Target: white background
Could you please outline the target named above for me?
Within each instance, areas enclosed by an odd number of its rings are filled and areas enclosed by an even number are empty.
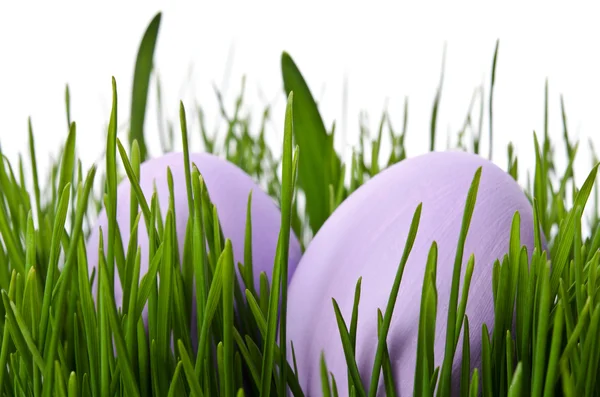
[[[217,118],[213,83],[224,89],[230,110],[244,73],[247,77],[247,102],[253,104],[257,119],[265,103],[276,103],[270,138],[273,145],[280,145],[284,105],[280,65],[281,52],[286,49],[296,61],[319,102],[328,128],[335,119],[347,133],[337,141],[337,147],[347,155],[357,140],[359,111],[367,110],[374,129],[385,105],[397,130],[401,126],[403,98],[409,97],[408,155],[423,153],[429,145],[429,120],[441,69],[443,47],[447,44],[446,72],[438,120],[438,149],[445,149],[447,131],[454,136],[462,126],[473,91],[483,83],[487,95],[495,40],[500,39],[494,107],[495,161],[505,167],[507,142],[514,141],[523,166],[532,166],[533,130],[542,133],[544,80],[550,78],[550,134],[561,140],[560,93],[564,94],[572,139],[581,139],[577,179],[581,182],[591,167],[587,139],[599,136],[600,72],[598,13],[591,7],[572,4],[568,7],[520,2],[492,5],[419,3],[419,7],[372,2],[317,3],[293,2],[239,4],[231,2],[165,3],[149,2],[103,2],[103,6],[75,3],[0,5],[0,144],[12,161],[27,150],[27,117],[32,117],[40,166],[45,166],[50,155],[56,153],[67,134],[64,100],[65,83],[71,87],[72,117],[78,124],[78,150],[86,168],[101,157],[110,106],[111,75],[116,77],[119,95],[119,121],[124,126],[129,116],[131,82],[136,52],[144,30],[157,11],[164,11],[154,62],[164,84],[163,98],[169,117],[176,120],[179,102],[183,98],[191,118],[196,100],[206,108],[211,126]],[[146,122],[152,153],[157,153],[155,93],[152,89]],[[348,109],[346,123],[342,120],[344,80],[348,81]],[[197,123],[191,119],[193,148],[199,148]],[[487,116],[482,150],[487,153]],[[562,145],[556,148],[561,157],[565,151]]]

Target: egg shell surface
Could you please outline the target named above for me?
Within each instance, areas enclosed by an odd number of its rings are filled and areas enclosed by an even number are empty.
[[[534,245],[533,212],[527,197],[514,179],[494,164],[479,156],[462,152],[433,152],[400,162],[381,172],[346,199],[325,223],[311,242],[302,258],[290,285],[288,298],[288,347],[293,340],[301,386],[308,397],[321,395],[320,358],[323,350],[329,371],[335,376],[339,395],[347,395],[347,366],[332,303],[334,297],[348,326],[351,318],[356,282],[362,276],[362,287],[358,315],[356,358],[363,383],[368,387],[377,345],[377,308],[384,313],[409,232],[410,225],[417,206],[422,202],[422,211],[416,239],[404,271],[387,340],[398,396],[412,396],[422,287],[428,254],[434,240],[438,245],[437,280],[438,300],[434,350],[435,366],[441,366],[444,354],[446,324],[454,262],[467,195],[477,168],[482,167],[480,185],[463,255],[460,283],[462,289],[466,265],[470,255],[474,253],[475,261],[466,313],[470,321],[471,367],[481,367],[481,329],[483,322],[492,330],[494,317],[492,286],[492,271],[495,260],[502,259],[508,251],[511,225],[516,210],[521,214],[521,244],[526,246],[530,255]],[[459,388],[462,335],[455,356],[452,378],[454,392]],[[377,396],[384,396],[383,376],[380,376]]]
[[[252,191],[251,215],[252,219],[252,252],[255,287],[259,285],[260,273],[265,271],[270,281],[279,235],[281,216],[275,201],[269,196],[241,169],[232,163],[212,154],[202,153],[190,153],[190,165],[195,164],[203,178],[211,201],[216,207],[223,235],[231,240],[236,271],[241,285],[243,285],[237,266],[238,261],[243,263],[248,195]],[[160,157],[148,160],[141,164],[139,182],[146,200],[150,206],[155,184],[162,217],[164,223],[169,205],[169,193],[167,173],[169,167],[173,178],[176,232],[178,237],[180,258],[182,258],[186,229],[190,214],[188,204],[183,153],[170,153]],[[129,179],[125,178],[119,185],[117,191],[117,219],[125,253],[129,244],[130,228],[130,199],[131,185]],[[104,208],[99,216],[87,242],[87,254],[89,271],[98,266],[99,229],[102,228],[105,251],[108,239],[108,222],[106,213]],[[140,278],[147,274],[149,246],[146,226],[142,215],[138,224],[138,244],[141,250]],[[292,232],[289,245],[288,270],[288,281],[290,280],[302,254],[300,244]],[[122,290],[120,282],[115,271],[115,298],[118,308],[122,302]],[[143,314],[145,323],[147,320],[147,308]],[[97,281],[93,285],[95,297]]]

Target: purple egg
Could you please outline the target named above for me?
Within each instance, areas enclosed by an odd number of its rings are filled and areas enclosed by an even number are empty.
[[[274,262],[280,227],[280,211],[273,199],[269,196],[242,170],[232,163],[213,155],[205,153],[192,153],[190,157],[190,164],[195,164],[203,178],[211,201],[216,207],[224,237],[231,239],[235,263],[243,262],[248,195],[252,190],[252,254],[255,285],[258,289],[260,273],[265,271],[270,281]],[[180,258],[182,258],[185,234],[189,216],[183,153],[170,153],[161,157],[149,160],[140,165],[140,185],[149,206],[155,186],[164,223],[169,205],[169,190],[167,180],[167,169],[170,168],[173,177],[174,203],[176,218],[176,230],[179,243]],[[117,190],[117,220],[125,252],[129,243],[130,227],[130,197],[131,187],[128,177],[122,181]],[[102,227],[105,250],[108,237],[108,223],[106,213],[102,210],[87,242],[87,254],[90,273],[98,264],[99,231]],[[148,235],[143,216],[138,223],[138,244],[141,249],[140,279],[148,272]],[[302,254],[299,242],[292,233],[290,237],[288,282],[290,280]],[[115,272],[115,298],[118,308],[122,303],[122,286]],[[147,325],[147,308],[142,315]],[[196,324],[192,320],[192,331]],[[238,279],[243,282],[238,271]],[[94,292],[98,286],[94,282]]]
[[[300,384],[308,397],[321,395],[320,356],[323,350],[329,371],[335,376],[340,395],[347,395],[347,367],[331,299],[336,298],[347,325],[351,318],[356,282],[362,276],[362,289],[359,307],[356,349],[356,359],[364,386],[369,384],[377,343],[377,309],[385,310],[415,210],[419,203],[423,203],[418,233],[404,272],[387,340],[397,392],[401,396],[412,395],[413,389],[421,293],[428,253],[434,240],[438,246],[437,277],[438,304],[434,350],[436,366],[441,366],[444,355],[446,323],[454,261],[468,191],[477,168],[483,167],[476,204],[464,250],[461,283],[461,289],[469,255],[474,254],[475,262],[466,312],[470,321],[471,366],[481,367],[481,328],[484,323],[492,330],[494,317],[492,283],[493,263],[508,253],[510,231],[514,213],[518,210],[521,220],[521,242],[531,254],[534,244],[533,212],[529,201],[515,180],[494,164],[478,156],[461,152],[434,152],[403,161],[383,171],[346,199],[325,223],[306,250],[289,287],[288,315],[288,340],[293,342],[297,361]],[[453,373],[453,390],[459,387],[462,337],[456,352]],[[377,395],[386,395],[381,375]]]

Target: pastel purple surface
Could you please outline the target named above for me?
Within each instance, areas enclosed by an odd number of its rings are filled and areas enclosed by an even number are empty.
[[[331,298],[335,298],[348,325],[350,321],[356,282],[362,276],[362,289],[358,321],[356,357],[363,383],[368,386],[377,344],[377,307],[384,312],[405,244],[413,214],[419,203],[423,203],[419,230],[403,276],[388,337],[388,346],[398,394],[402,396],[412,396],[421,292],[427,256],[433,241],[438,243],[437,279],[438,302],[435,343],[435,366],[441,365],[444,353],[446,321],[454,260],[467,194],[477,167],[483,167],[477,200],[464,252],[461,282],[462,286],[466,264],[471,253],[476,256],[466,313],[470,321],[471,365],[480,367],[482,323],[493,326],[492,265],[497,258],[501,259],[508,250],[511,224],[515,211],[519,211],[521,219],[521,242],[531,254],[534,242],[532,209],[521,188],[509,175],[492,163],[478,156],[461,152],[435,152],[403,161],[382,172],[350,196],[329,218],[309,245],[300,262],[289,288],[288,312],[288,343],[293,340],[301,386],[308,397],[322,395],[319,361],[323,349],[329,371],[334,374],[340,395],[347,395],[347,367],[337,326]],[[456,353],[452,389],[458,388],[462,338]],[[377,396],[385,395],[381,376]]]
[[[205,182],[212,203],[216,205],[219,218],[224,236],[232,242],[235,263],[243,261],[248,194],[252,191],[252,248],[255,285],[258,287],[260,272],[265,271],[270,281],[280,229],[280,212],[274,201],[242,170],[232,163],[213,155],[205,153],[190,154],[190,163],[196,164]],[[169,191],[167,181],[167,168],[170,168],[173,178],[177,236],[179,240],[179,251],[182,256],[186,228],[189,216],[189,211],[185,177],[183,153],[170,153],[161,157],[144,162],[140,168],[140,185],[145,197],[149,204],[156,186],[163,222],[167,212],[169,201]],[[130,196],[131,186],[127,178],[118,186],[117,197],[117,218],[125,252],[129,241],[130,219]],[[99,228],[102,227],[105,250],[108,237],[108,226],[106,214],[104,210],[100,214],[87,243],[87,252],[90,272],[97,266],[98,260]],[[141,262],[140,279],[148,272],[148,235],[143,216],[138,225],[138,243],[141,249]],[[289,278],[290,280],[302,254],[299,242],[292,233],[290,238],[289,259]],[[122,291],[117,276],[115,286],[115,297],[118,308],[122,302]]]

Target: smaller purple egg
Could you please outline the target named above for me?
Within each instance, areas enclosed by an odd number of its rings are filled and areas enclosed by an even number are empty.
[[[329,371],[335,376],[339,394],[347,396],[347,367],[332,302],[335,298],[348,325],[351,317],[356,281],[362,276],[362,287],[356,339],[356,359],[363,384],[369,384],[377,343],[377,309],[385,310],[415,210],[422,202],[422,211],[417,236],[404,271],[387,340],[393,374],[398,395],[404,397],[413,394],[422,284],[429,251],[433,241],[438,242],[437,285],[438,299],[434,351],[435,366],[441,366],[444,355],[446,324],[454,262],[467,195],[476,170],[482,166],[480,185],[463,256],[461,287],[468,258],[474,253],[475,263],[466,311],[470,321],[471,367],[481,367],[481,330],[484,323],[492,330],[494,318],[492,283],[493,263],[508,253],[511,224],[516,210],[521,214],[521,241],[531,255],[534,244],[533,212],[530,203],[517,182],[497,166],[478,156],[461,152],[434,152],[400,162],[383,171],[347,198],[324,224],[309,245],[300,262],[289,288],[288,315],[288,340],[294,343],[300,383],[307,397],[321,396],[320,357],[323,350]],[[454,394],[459,386],[462,336],[456,353],[452,377]],[[377,396],[385,395],[382,376],[380,377]]]
[[[235,264],[244,262],[244,246],[248,196],[252,190],[252,255],[255,285],[258,289],[261,272],[265,272],[270,281],[280,229],[280,211],[273,199],[264,192],[245,172],[235,165],[214,155],[203,153],[191,153],[190,164],[195,164],[203,178],[211,201],[216,207],[224,238],[231,239]],[[143,162],[140,167],[140,186],[149,205],[155,186],[164,223],[169,205],[169,190],[167,180],[167,169],[170,168],[173,179],[176,232],[178,237],[180,257],[182,257],[186,228],[190,214],[188,204],[183,153],[170,153],[161,157]],[[130,200],[131,184],[126,177],[117,188],[117,221],[122,238],[123,246],[126,252],[129,241],[130,229]],[[87,255],[90,274],[98,265],[99,230],[102,229],[105,251],[108,238],[108,221],[104,208],[98,218],[87,243]],[[148,272],[148,233],[142,216],[138,225],[138,244],[141,250],[140,279]],[[291,232],[289,245],[288,272],[288,282],[291,278],[302,254],[300,245],[296,237]],[[122,287],[119,279],[115,273],[115,299],[118,308],[122,306]],[[147,306],[143,313],[144,324],[147,324]],[[192,332],[197,323],[192,320]],[[93,285],[95,297],[97,281]],[[239,271],[237,275],[243,287]],[[195,297],[193,303],[195,308]]]

